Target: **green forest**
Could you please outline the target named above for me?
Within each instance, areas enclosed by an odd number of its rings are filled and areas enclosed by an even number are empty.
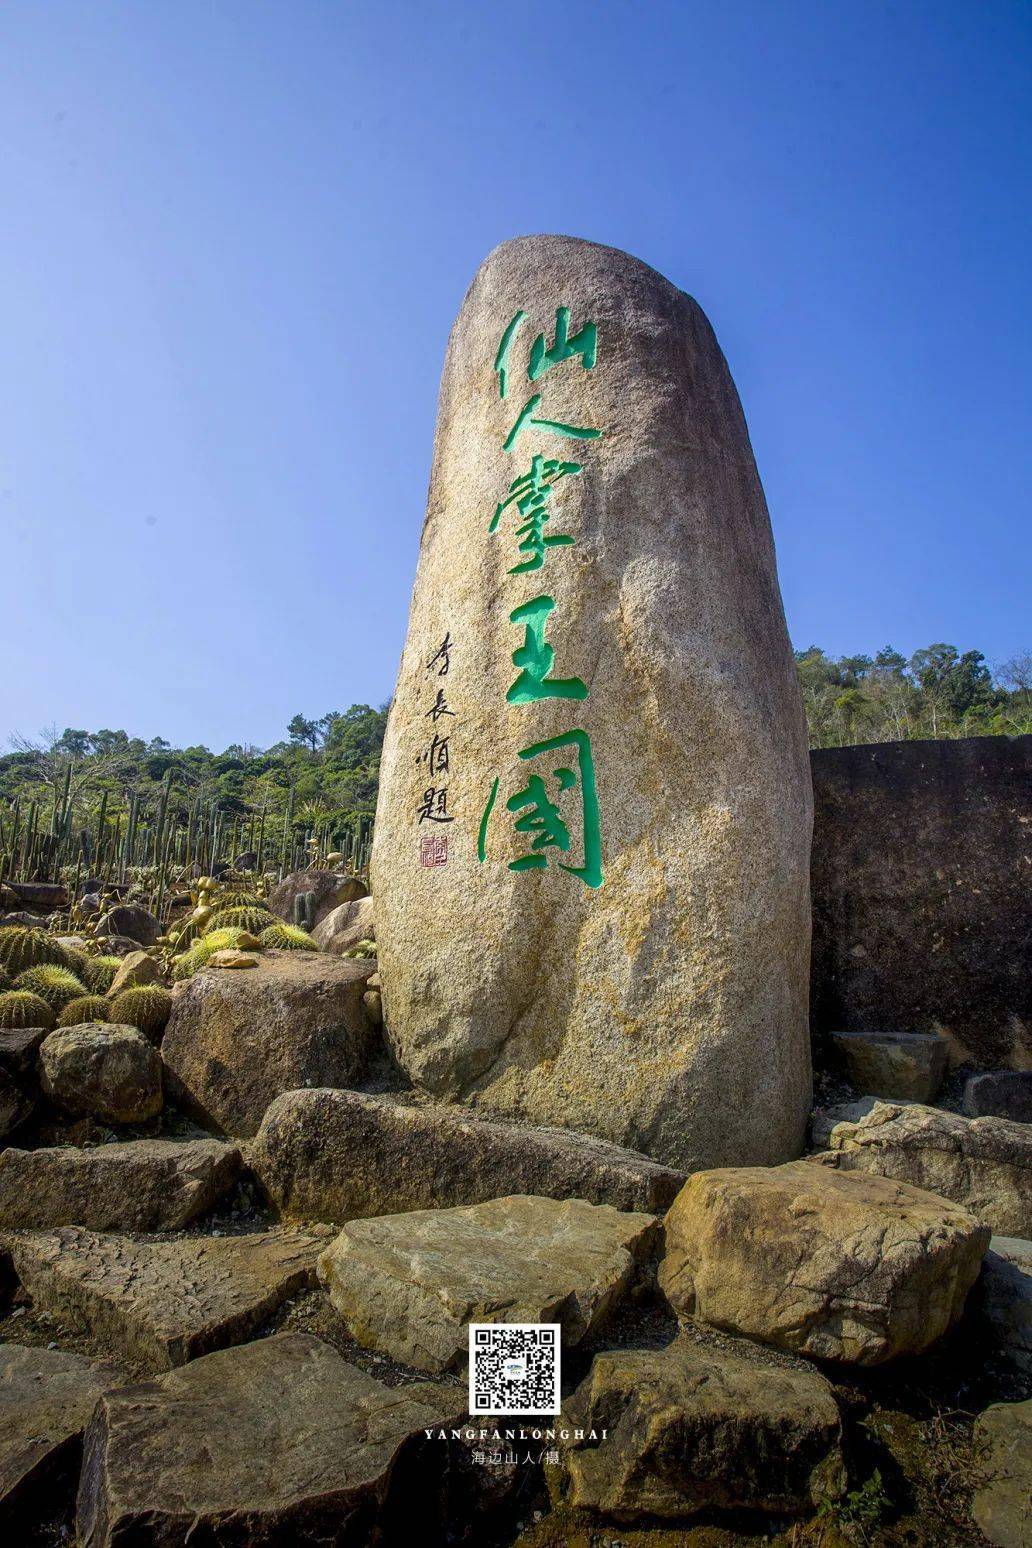
[[[299,713],[288,723],[285,739],[266,749],[236,744],[216,753],[201,745],[177,749],[159,737],[146,742],[121,730],[56,729],[35,741],[14,736],[11,751],[0,759],[0,875],[54,874],[73,865],[113,875],[134,867],[203,866],[259,849],[262,863],[285,869],[329,855],[362,869],[368,857],[387,709],[363,704],[311,718]],[[888,646],[874,655],[831,657],[816,645],[794,653],[813,747],[902,740],[1032,732],[1032,655],[1019,656],[992,672],[981,653],[939,643],[905,656]]]

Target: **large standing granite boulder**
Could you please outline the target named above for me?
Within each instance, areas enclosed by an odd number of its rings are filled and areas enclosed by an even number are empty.
[[[996,1118],[969,1119],[954,1113],[918,1104],[898,1104],[878,1101],[848,1104],[819,1111],[813,1122],[813,1143],[828,1149],[815,1159],[844,1171],[861,1171],[894,1178],[960,1203],[1000,1235],[1032,1238],[1032,1126]]]
[[[342,1090],[301,1090],[283,1094],[269,1107],[249,1154],[250,1164],[276,1209],[293,1218],[342,1223],[367,1216],[482,1203],[509,1190],[561,1199],[573,1197],[626,1210],[661,1211],[671,1203],[684,1181],[683,1175],[635,1153],[570,1131],[511,1125],[483,1120],[460,1109],[426,1105],[406,1105],[387,1097]]]
[[[479,269],[453,330],[444,367],[431,488],[407,637],[384,749],[371,871],[386,1023],[406,1072],[438,1095],[598,1134],[685,1169],[728,1161],[774,1163],[799,1152],[810,1085],[807,1002],[811,796],[804,718],[780,600],[770,525],[737,393],[709,324],[692,299],[633,257],[589,243],[548,235],[506,242]]]
[[[207,1356],[150,1383],[105,1396],[87,1430],[78,1505],[78,1541],[86,1548],[111,1548],[121,1543],[179,1545],[197,1542],[228,1548],[286,1548],[287,1544],[364,1548],[373,1543],[445,1542],[448,1447],[424,1434],[458,1424],[465,1415],[464,1389],[427,1382],[389,1388],[350,1364],[320,1339],[304,1334],[282,1334]]]
[[[467,1353],[469,1322],[560,1323],[564,1347],[571,1347],[603,1327],[640,1278],[640,1267],[654,1251],[658,1225],[655,1217],[569,1200],[514,1196],[463,1208],[421,1211],[350,1222],[320,1257],[317,1269],[335,1309],[357,1341],[418,1369],[439,1373],[461,1364]]]
[[[562,1410],[564,1439],[559,1463],[548,1468],[552,1497],[579,1511],[628,1525],[658,1517],[680,1519],[702,1511],[751,1509],[782,1514],[809,1511],[842,1495],[846,1485],[841,1419],[831,1387],[816,1371],[781,1368],[723,1350],[705,1349],[683,1337],[664,1349],[608,1351],[597,1355],[587,1376]],[[610,1433],[601,1444],[591,1436],[605,1429]]]
[[[802,1161],[771,1169],[733,1168],[701,1172],[690,1177],[665,1219],[666,1253],[659,1270],[659,1283],[676,1313],[810,1357],[870,1365],[927,1349],[959,1319],[989,1242],[990,1231],[959,1206],[903,1183],[833,1171]]]
[[[169,1086],[177,1101],[202,1121],[234,1137],[254,1136],[269,1104],[283,1092],[309,1086],[348,1086],[362,1075],[376,1036],[363,1009],[362,994],[375,963],[341,960],[317,952],[273,951],[261,953],[249,971],[223,971],[217,966],[202,969],[177,989],[161,1047]]]

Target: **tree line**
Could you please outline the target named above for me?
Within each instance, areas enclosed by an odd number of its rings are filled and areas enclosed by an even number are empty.
[[[298,713],[289,722],[285,739],[265,749],[236,743],[217,753],[199,745],[176,749],[160,736],[147,741],[118,730],[53,729],[35,741],[12,737],[12,750],[0,759],[0,866],[18,856],[23,870],[49,858],[51,870],[69,864],[73,855],[89,866],[106,857],[115,870],[230,857],[260,836],[263,856],[286,868],[307,857],[341,852],[353,863],[363,864],[368,856],[388,707],[359,704],[314,718]],[[992,672],[981,653],[938,642],[907,656],[888,646],[874,654],[833,657],[816,645],[794,653],[813,748],[883,741],[1032,733],[1032,654],[1018,655]]]

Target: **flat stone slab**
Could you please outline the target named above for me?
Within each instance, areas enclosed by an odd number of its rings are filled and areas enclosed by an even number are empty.
[[[964,1114],[970,1117],[997,1117],[1012,1121],[1032,1124],[1032,1071],[1001,1070],[982,1073],[971,1077],[965,1085],[962,1103]]]
[[[280,1229],[253,1235],[148,1240],[98,1233],[71,1226],[50,1231],[9,1233],[5,1239],[16,1276],[36,1308],[91,1333],[102,1347],[150,1370],[167,1369],[248,1337],[293,1293],[314,1283],[316,1258],[328,1238],[294,1229]]]
[[[84,1428],[102,1392],[124,1381],[115,1368],[77,1354],[0,1343],[0,1518],[9,1527],[12,1515],[30,1507],[35,1493],[77,1449]]]
[[[244,1548],[307,1543],[359,1548],[373,1542],[433,1542],[445,1540],[432,1482],[444,1473],[445,1444],[424,1439],[424,1430],[457,1425],[465,1416],[465,1390],[425,1383],[390,1389],[350,1364],[321,1340],[305,1334],[283,1334],[206,1356],[147,1385],[104,1397],[86,1434],[78,1507],[80,1548],[108,1548],[124,1542],[176,1545],[194,1541]],[[412,1534],[413,1495],[418,1494],[419,1534]],[[430,1447],[437,1471],[424,1462],[420,1480],[414,1476]]]
[[[977,1292],[972,1298],[974,1308],[997,1355],[1025,1375],[1032,1376],[1032,1240],[993,1236],[984,1260]]]
[[[974,1427],[975,1455],[986,1479],[974,1495],[971,1514],[977,1526],[995,1548],[1027,1548],[1032,1539],[1032,1400],[1019,1403],[992,1405],[979,1416]]]
[[[947,1045],[945,1040],[930,1034],[891,1032],[843,1032],[831,1032],[831,1042],[854,1086],[862,1093],[884,1098],[929,1102],[933,1100],[940,1090],[947,1066]]]
[[[450,1107],[404,1105],[392,1099],[343,1090],[322,1089],[288,1092],[271,1104],[249,1153],[250,1163],[275,1207],[287,1217],[340,1223],[374,1215],[476,1204],[513,1192],[552,1198],[578,1198],[623,1209],[659,1213],[671,1203],[684,1181],[683,1175],[630,1150],[561,1129],[527,1128],[487,1121]]]
[[[188,1221],[207,1211],[238,1177],[243,1160],[237,1147],[208,1138],[181,1142],[145,1139],[84,1148],[66,1146],[28,1151],[9,1147],[0,1153],[0,1228],[45,1228],[76,1224],[100,1231],[117,1230],[139,1232],[181,1229]]]
[[[350,1222],[320,1257],[318,1271],[335,1309],[359,1342],[418,1369],[439,1373],[460,1365],[467,1355],[469,1322],[561,1323],[564,1346],[570,1347],[603,1325],[637,1279],[639,1266],[654,1249],[660,1224],[655,1217],[576,1201],[512,1195],[469,1207],[415,1212]]]
[[[925,1350],[959,1319],[989,1241],[990,1231],[960,1206],[908,1185],[880,1177],[855,1175],[805,1160],[773,1168],[724,1168],[693,1174],[665,1218],[665,1256],[659,1267],[659,1284],[678,1315],[807,1356],[866,1365]]]
[[[791,1514],[814,1509],[841,1496],[847,1488],[840,1415],[830,1384],[815,1371],[780,1368],[680,1339],[664,1349],[607,1351],[596,1356],[588,1375],[562,1409],[561,1427],[571,1435],[563,1441],[559,1464],[546,1469],[553,1501],[624,1526],[649,1518],[682,1519],[699,1512],[748,1509]],[[607,1439],[599,1444],[589,1436],[608,1429]]]
[[[1032,1238],[1032,1127],[998,1118],[966,1118],[958,1114],[922,1105],[870,1101],[829,1108],[815,1115],[812,1128],[814,1144],[827,1147],[841,1170],[856,1170],[894,1178],[962,1204],[999,1235]]]

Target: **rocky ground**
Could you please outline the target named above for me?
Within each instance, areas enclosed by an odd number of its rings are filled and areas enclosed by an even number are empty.
[[[1032,1390],[1032,1078],[950,1071],[936,1039],[843,1039],[818,1076],[812,1158],[785,1166],[681,1175],[632,1152],[562,1130],[500,1123],[407,1091],[383,1043],[370,899],[339,896],[354,885],[302,876],[281,893],[283,910],[314,928],[284,937],[264,901],[242,903],[250,928],[204,957],[204,934],[170,943],[123,908],[117,923],[142,937],[86,935],[53,951],[56,929],[0,925],[0,1090],[5,1132],[0,1157],[0,1524],[23,1543],[471,1543],[488,1548],[655,1548],[736,1543],[934,1545],[1030,1542],[1028,1446]],[[607,1426],[608,1439],[507,1450],[464,1437],[426,1440],[425,1428],[466,1428],[465,1325],[479,1320],[562,1324],[564,1426]],[[34,973],[51,1026],[17,1025],[26,952],[98,987],[101,959],[117,956],[115,998],[145,1024],[61,1017],[61,978]],[[89,1007],[95,1017],[112,1004],[110,982]],[[173,993],[125,1002],[130,989]]]

